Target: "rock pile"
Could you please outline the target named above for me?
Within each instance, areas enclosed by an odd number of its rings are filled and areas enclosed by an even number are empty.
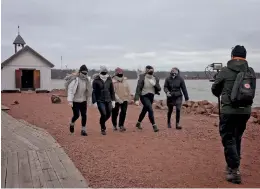
[[[56,95],[52,95],[51,98],[51,102],[55,104],[57,104],[61,103],[61,101],[60,97]]]
[[[183,103],[182,106],[182,112],[188,114],[200,114],[205,115],[216,118],[216,121],[215,126],[219,125],[218,124],[219,111],[218,107],[218,103],[213,103],[206,100],[202,100],[204,101],[188,101]],[[252,108],[251,118],[250,118],[249,122],[252,123],[256,123],[260,124],[260,107],[254,107],[256,108]],[[166,110],[168,109],[167,107],[166,100],[160,100],[154,102],[153,107],[156,109],[162,110]]]

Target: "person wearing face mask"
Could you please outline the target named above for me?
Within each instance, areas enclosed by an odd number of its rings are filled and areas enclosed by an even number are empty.
[[[106,121],[110,118],[112,110],[115,106],[115,94],[112,79],[108,73],[108,69],[104,66],[100,66],[100,72],[94,79],[92,85],[93,90],[92,95],[92,103],[97,105],[99,111],[101,116],[100,117],[101,133],[102,135],[106,135]]]
[[[142,129],[141,124],[147,112],[148,112],[149,119],[153,127],[154,132],[158,132],[159,130],[156,124],[155,123],[154,114],[152,106],[154,99],[154,95],[156,94],[160,95],[161,88],[159,82],[159,78],[157,78],[154,74],[154,70],[152,66],[146,66],[146,70],[145,73],[140,75],[139,78],[134,99],[136,105],[139,105],[139,97],[143,107],[141,113],[140,113],[136,127],[141,130]]]
[[[188,93],[186,87],[184,79],[180,76],[180,72],[178,68],[172,68],[171,72],[169,77],[165,79],[164,90],[166,94],[167,98],[167,102],[168,110],[167,118],[168,128],[171,128],[171,118],[174,105],[176,108],[176,129],[182,129],[182,128],[179,123],[180,121],[180,115],[182,104],[182,98],[183,94],[185,98],[185,101],[188,101],[189,99]]]
[[[71,75],[66,78],[66,87],[68,92],[67,99],[70,107],[72,108],[73,114],[70,125],[70,132],[74,134],[74,126],[76,121],[79,117],[79,112],[81,115],[81,122],[82,126],[81,135],[83,136],[87,136],[86,128],[87,114],[87,102],[89,101],[91,94],[91,82],[88,76],[88,70],[86,66],[87,65],[82,65],[80,68],[78,73],[74,75]]]
[[[115,74],[112,79],[113,79],[113,84],[115,91],[115,97],[116,101],[115,108],[113,108],[112,113],[112,122],[114,131],[118,130],[117,129],[117,120],[120,108],[121,110],[119,118],[119,128],[121,132],[126,131],[124,124],[129,101],[131,100],[131,95],[130,88],[128,84],[128,83],[124,77],[123,70],[120,68],[116,68],[115,73]]]

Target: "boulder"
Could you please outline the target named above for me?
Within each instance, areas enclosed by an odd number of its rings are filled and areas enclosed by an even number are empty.
[[[204,106],[210,104],[207,100],[201,100],[203,101],[198,101],[199,106]]]
[[[214,105],[210,103],[206,105],[203,106],[207,109],[211,109],[215,106]]]
[[[155,109],[164,110],[168,108],[164,106],[163,107],[161,101],[156,101],[158,102],[153,103],[153,108]]]
[[[189,102],[188,100],[186,103],[186,101],[181,105],[184,107],[189,107],[188,101]]]
[[[191,107],[188,107],[185,109],[186,113],[191,113]]]
[[[209,116],[211,117],[218,118],[220,116],[217,114],[210,114]]]
[[[217,127],[219,126],[219,119],[216,119],[214,122],[214,126]]]
[[[57,104],[61,103],[61,101],[60,97],[56,95],[52,95],[51,98],[51,102]]]
[[[196,113],[199,114],[203,114],[207,113],[206,109],[201,107],[199,107],[196,109]]]

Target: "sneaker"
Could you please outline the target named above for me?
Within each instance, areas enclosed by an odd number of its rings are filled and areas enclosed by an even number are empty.
[[[226,171],[228,171],[226,175],[226,180],[229,182],[236,184],[240,184],[241,182],[241,177],[239,169],[232,169],[228,168],[230,169]]]
[[[158,125],[153,125],[153,128],[154,132],[158,132],[159,130],[157,126]]]
[[[120,132],[122,132],[126,131],[126,128],[123,126],[118,127],[120,128]]]
[[[168,124],[168,128],[172,128],[170,121]]]
[[[104,135],[106,135],[106,131],[105,130],[101,130],[101,134]]]
[[[136,123],[136,127],[140,130],[142,130],[141,124],[142,123],[138,122]]]
[[[117,131],[117,129],[118,131],[117,126],[113,126],[113,131]]]
[[[81,130],[81,135],[83,136],[87,136],[87,134],[85,130]]]
[[[74,125],[71,125],[70,123],[70,132],[73,133],[74,133]]]
[[[179,123],[176,123],[176,128],[177,130],[181,130],[182,128]]]

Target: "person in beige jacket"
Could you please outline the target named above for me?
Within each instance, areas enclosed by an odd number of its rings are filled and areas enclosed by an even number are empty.
[[[114,131],[118,130],[117,129],[117,120],[119,113],[120,108],[121,110],[119,118],[119,125],[118,125],[121,132],[126,131],[124,124],[126,116],[128,105],[128,104],[131,100],[131,94],[129,85],[125,77],[124,76],[123,71],[120,67],[115,70],[115,74],[112,79],[115,92],[116,103],[115,106],[112,111],[112,122]]]

